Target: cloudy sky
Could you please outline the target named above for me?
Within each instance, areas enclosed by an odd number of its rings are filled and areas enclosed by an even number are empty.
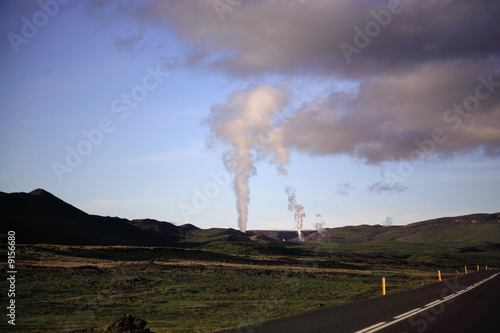
[[[97,1],[72,1],[66,0],[10,1],[0,4],[1,53],[0,192],[27,192],[41,187],[88,213],[129,218],[152,218],[177,224],[192,223],[202,228],[217,227],[252,229],[296,229],[293,213],[288,210],[286,187],[293,188],[296,201],[305,208],[304,229],[310,229],[321,221],[327,227],[364,224],[382,224],[390,218],[395,226],[441,216],[500,211],[500,14],[500,3],[493,1],[431,0],[353,1],[273,0]]]

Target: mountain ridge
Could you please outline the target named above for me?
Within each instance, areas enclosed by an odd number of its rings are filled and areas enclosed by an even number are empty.
[[[241,242],[297,242],[297,231],[275,230],[250,230],[245,233],[231,228],[219,228],[201,229],[191,224],[178,226],[173,223],[148,218],[131,220],[117,217],[91,215],[71,205],[43,189],[37,189],[27,193],[22,192],[10,193],[0,192],[0,211],[4,221],[1,232],[5,233],[9,230],[16,230],[18,243],[39,243],[73,245],[122,245],[191,247],[218,241]],[[303,230],[305,242],[316,241],[324,241],[333,243],[346,244],[380,241],[429,242],[483,242],[500,243],[500,213],[477,213],[461,216],[443,217],[412,223],[402,226],[363,225],[326,228],[320,231]]]

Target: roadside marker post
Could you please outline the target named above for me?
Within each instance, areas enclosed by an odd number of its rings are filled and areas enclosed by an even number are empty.
[[[477,265],[477,271],[479,271],[479,265]]]
[[[383,277],[382,280],[382,294],[385,295],[386,295],[385,279],[385,277]]]
[[[441,279],[441,274],[439,270],[438,271],[438,275],[439,281],[443,281]]]
[[[464,266],[465,270],[465,274],[467,274],[467,266]]]

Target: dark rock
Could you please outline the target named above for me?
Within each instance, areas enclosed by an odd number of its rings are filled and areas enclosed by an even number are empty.
[[[147,323],[147,322],[137,317],[127,314],[128,315],[123,315],[120,319],[111,324],[106,327],[105,331],[118,332],[132,332],[138,330],[143,330]]]
[[[133,323],[138,329],[144,329],[147,324],[147,322],[139,318],[136,318]]]

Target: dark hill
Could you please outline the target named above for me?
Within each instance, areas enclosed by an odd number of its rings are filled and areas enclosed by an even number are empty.
[[[200,229],[192,230],[190,233],[189,231],[185,241],[191,243],[204,244],[218,241],[237,242],[247,242],[251,241],[249,234],[231,228],[227,229],[221,228],[212,228],[208,229]]]
[[[181,225],[179,228],[185,232],[189,232],[192,231],[201,229],[191,224],[184,224],[185,225]]]
[[[16,242],[21,243],[38,243],[80,245],[140,245],[144,246],[163,245],[172,245],[176,239],[170,240],[142,229],[127,220],[114,217],[106,217],[90,215],[61,200],[50,193],[40,189],[27,193],[13,193],[9,194],[0,192],[0,210],[2,217],[2,234],[13,229],[16,233]]]
[[[213,242],[231,242],[250,243],[297,242],[297,231],[279,231],[255,230],[244,233],[239,230],[218,228],[202,229],[190,224],[178,226],[171,223],[148,219],[129,220],[116,217],[90,215],[63,201],[45,190],[38,189],[28,193],[0,193],[0,212],[3,222],[0,232],[5,234],[10,230],[15,230],[17,243],[41,243],[75,245],[121,245],[195,247]],[[485,245],[478,247],[463,248],[463,252],[479,252],[500,242],[500,213],[493,214],[476,214],[454,217],[444,217],[402,226],[394,226],[366,225],[324,229],[322,234],[308,230],[303,231],[306,241],[325,241],[343,244],[362,243],[377,241],[397,241],[423,243],[440,242],[467,242]]]
[[[315,240],[325,237],[331,242],[344,243],[361,243],[373,241],[399,241],[423,243],[440,242],[483,242],[500,243],[500,213],[492,214],[476,214],[454,217],[446,217],[413,223],[403,226],[390,226],[386,227],[379,225],[348,226],[339,228],[325,229],[326,232],[322,235],[316,233],[309,236],[306,240]]]

